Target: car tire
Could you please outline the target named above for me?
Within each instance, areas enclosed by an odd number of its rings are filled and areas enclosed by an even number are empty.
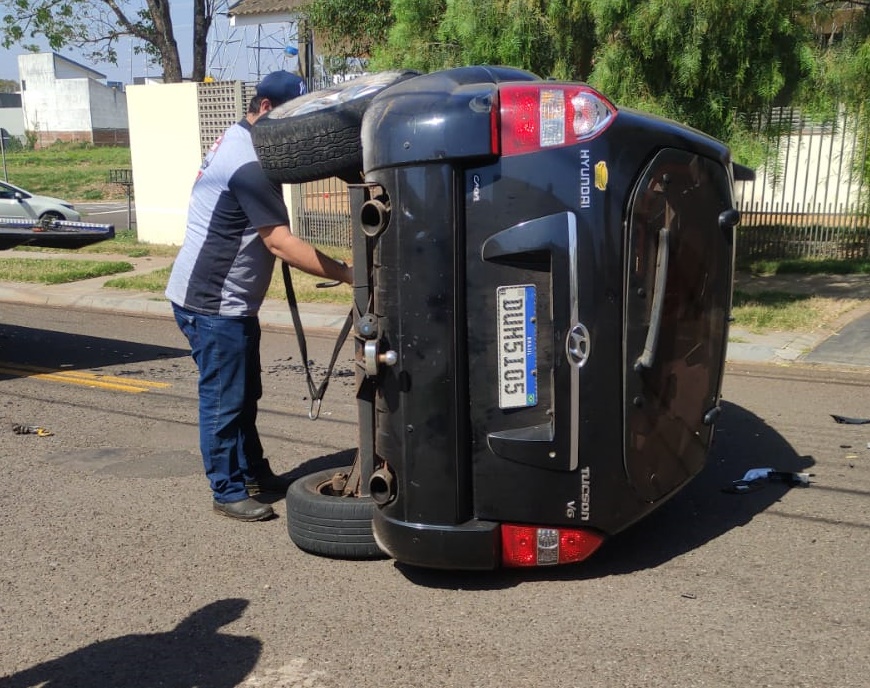
[[[371,100],[378,94],[393,85],[417,75],[414,71],[404,70],[378,73],[364,76],[296,98],[274,109],[259,119],[252,129],[254,146],[267,176],[276,183],[302,183],[335,176],[347,182],[362,181],[362,156],[360,134],[362,118]]]
[[[39,216],[39,220],[44,221],[50,222],[57,221],[62,221],[66,219],[64,215],[59,212],[55,211],[46,211]]]
[[[319,471],[300,478],[291,484],[286,497],[288,532],[291,540],[301,549],[312,554],[334,558],[349,559],[369,559],[386,557],[375,542],[372,529],[372,519],[376,505],[370,496],[363,497],[341,496],[331,494],[331,479],[337,473],[349,473],[351,468],[345,467]]]

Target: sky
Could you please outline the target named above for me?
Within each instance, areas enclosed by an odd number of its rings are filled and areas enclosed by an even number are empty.
[[[284,53],[283,48],[288,44],[295,45],[294,26],[285,24],[271,24],[260,27],[231,28],[225,14],[227,2],[223,0],[209,36],[209,64],[211,73],[218,80],[257,80],[258,76],[280,68],[291,70],[297,69],[297,60]],[[123,37],[117,45],[118,65],[89,61],[71,46],[57,51],[62,56],[106,75],[108,81],[119,81],[130,84],[135,77],[162,75],[160,67],[148,63],[144,56],[132,53],[135,46],[133,39]],[[173,27],[181,56],[183,75],[189,77],[192,65],[192,0],[171,0]],[[0,48],[0,79],[19,81],[17,56],[28,52],[19,46],[8,49]],[[34,39],[26,41],[36,43],[46,51],[51,51],[44,40]]]

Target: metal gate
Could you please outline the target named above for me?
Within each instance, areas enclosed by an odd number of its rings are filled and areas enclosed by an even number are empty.
[[[867,160],[870,123],[863,112],[849,114],[841,107],[837,116],[825,121],[814,120],[795,108],[773,108],[767,114],[753,116],[756,131],[766,139],[765,162],[756,169],[756,180],[738,184],[738,206],[743,219],[738,230],[737,253],[739,259],[836,258],[870,258],[870,208],[868,204]]]

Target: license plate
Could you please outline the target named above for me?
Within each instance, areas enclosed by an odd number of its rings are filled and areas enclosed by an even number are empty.
[[[500,286],[497,290],[498,367],[499,407],[503,409],[533,406],[537,404],[536,359],[536,319],[535,315],[536,289],[534,285],[519,285],[517,286]]]

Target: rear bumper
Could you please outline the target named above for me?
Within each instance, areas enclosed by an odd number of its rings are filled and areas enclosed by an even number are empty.
[[[391,519],[380,510],[376,510],[373,521],[374,536],[379,547],[387,554],[404,563],[427,568],[469,570],[489,570],[500,567],[500,531],[498,523],[473,519],[457,525],[440,525],[413,523]]]

